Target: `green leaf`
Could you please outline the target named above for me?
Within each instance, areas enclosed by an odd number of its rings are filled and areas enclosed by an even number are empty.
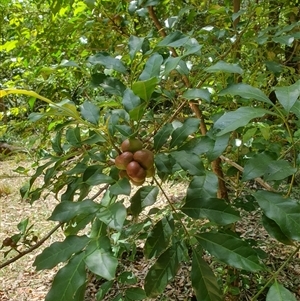
[[[115,281],[107,281],[100,286],[96,295],[96,300],[99,301],[103,300],[105,295],[108,293],[112,286],[114,282]]]
[[[137,278],[134,274],[133,272],[125,271],[126,272],[122,272],[118,277],[118,282],[124,284],[136,284],[138,282]]]
[[[81,147],[82,141],[81,143],[80,131],[79,127],[74,127],[76,128],[71,128],[67,129],[66,134],[66,139],[72,146],[77,147]]]
[[[170,153],[170,154],[175,160],[182,168],[184,170],[189,172],[189,174],[194,175],[200,176],[204,174],[205,173],[205,169],[200,157],[196,155],[191,153],[187,153],[186,151],[175,151]]]
[[[156,53],[154,53],[147,61],[144,69],[142,73],[139,78],[140,81],[143,81],[148,80],[152,78],[158,78],[160,74],[160,71],[163,60],[163,58],[160,54]]]
[[[186,119],[182,126],[174,130],[171,136],[172,138],[171,142],[170,143],[170,148],[181,145],[187,138],[190,135],[195,132],[199,129],[199,125],[200,123],[199,119],[193,118],[188,118],[190,119]]]
[[[279,37],[273,37],[272,40],[277,43],[288,46],[291,46],[295,39],[294,36],[290,35],[282,35]]]
[[[145,112],[147,105],[146,103],[143,103],[141,104],[130,111],[129,116],[130,114],[130,119],[134,121],[140,121],[142,118]]]
[[[88,167],[83,174],[83,181],[89,185],[92,186],[94,186],[105,183],[109,183],[109,184],[114,182],[114,180],[110,177],[102,173],[103,167],[98,165],[94,165]]]
[[[222,293],[220,289],[215,276],[208,264],[202,259],[202,248],[201,252],[197,252],[197,251],[193,249],[192,267],[191,274],[191,280],[193,289],[196,296],[197,300],[210,301],[222,301],[223,299]]]
[[[29,218],[27,218],[18,223],[17,227],[19,231],[23,234],[25,234],[29,221]]]
[[[261,154],[256,154],[251,158],[247,161],[244,167],[244,173],[243,171],[242,181],[247,181],[254,178],[261,177],[265,172],[269,165],[273,160],[270,156],[265,153],[259,153]]]
[[[234,73],[243,74],[243,69],[237,64],[227,63],[221,60],[215,64],[205,69],[206,72],[211,73],[221,72]]]
[[[169,246],[173,232],[174,232],[174,221],[172,216],[166,216],[168,217],[164,217],[155,224],[153,228],[149,234],[145,243],[144,249],[144,253],[147,258],[157,257]]]
[[[160,42],[159,42],[157,46],[160,47],[167,47],[165,46],[172,47],[180,47],[187,43],[190,38],[186,35],[178,31],[175,31],[167,36]]]
[[[181,57],[168,57],[166,61],[164,62],[163,75],[165,77],[167,77],[171,71],[178,68],[181,61]]]
[[[211,96],[208,90],[206,89],[188,89],[183,93],[182,97],[189,100],[194,99],[198,99],[198,98],[202,100],[207,100],[205,101],[210,102],[211,100]]]
[[[266,300],[267,301],[297,301],[297,300],[294,294],[293,294],[288,290],[281,284],[276,281],[275,282],[270,288],[267,295]]]
[[[111,193],[114,195],[130,195],[131,190],[131,186],[128,179],[127,178],[123,178],[118,181],[109,188]]]
[[[196,219],[207,218],[211,221],[219,225],[228,225],[234,223],[240,219],[239,212],[234,210],[230,205],[226,204],[225,200],[219,199],[218,198],[204,199],[200,198],[196,193],[188,192],[186,198],[185,203],[181,209],[183,213],[184,213],[191,217]]]
[[[140,51],[145,40],[145,38],[140,38],[136,36],[130,36],[128,45],[129,47],[129,51],[130,59],[133,60],[136,54],[136,53]]]
[[[121,231],[127,214],[125,206],[122,203],[118,202],[117,203],[113,203],[106,207],[102,207],[97,215],[98,219],[102,221],[109,227],[114,229],[118,231]]]
[[[74,296],[79,288],[83,286],[86,280],[86,274],[84,260],[85,253],[81,253],[76,255],[70,260],[66,266],[59,270],[54,278],[51,289],[46,296],[45,301],[61,301],[74,300]]]
[[[289,162],[288,162],[284,160],[276,160],[278,161],[274,161],[270,162],[265,171],[264,175],[264,179],[267,181],[280,180],[284,179],[293,174],[297,171],[297,169],[292,167]]]
[[[94,65],[98,65],[99,64],[104,66],[108,69],[112,69],[118,72],[123,73],[127,73],[127,70],[123,63],[118,59],[111,57],[108,53],[104,52],[100,52],[95,55],[90,57],[89,57],[88,61],[92,64]]]
[[[173,126],[171,124],[167,123],[155,134],[154,139],[154,148],[156,151],[160,150],[162,146],[166,143],[171,134],[173,130]]]
[[[164,253],[162,253],[155,263],[149,270],[145,278],[144,288],[147,296],[152,298],[156,297],[161,294],[164,290],[169,281],[171,281],[175,276],[179,267],[180,262],[182,259],[182,253],[181,249],[179,245],[173,245],[167,249]]]
[[[141,288],[139,287],[133,287],[126,289],[125,293],[125,297],[129,299],[130,300],[145,300],[147,296],[146,295],[145,291]]]
[[[197,137],[193,138],[178,148],[179,151],[184,150],[190,153],[195,153],[193,154],[200,155],[205,154],[209,155],[212,151],[214,149],[215,141],[211,138],[207,136],[203,136],[205,137]],[[223,137],[222,135],[220,138]]]
[[[89,101],[85,101],[80,107],[81,111],[81,114],[84,119],[92,123],[93,124],[97,125],[99,121],[100,113],[100,108],[95,105]]]
[[[274,220],[270,219],[265,215],[263,215],[262,218],[262,222],[265,229],[266,229],[270,236],[271,236],[280,242],[286,245],[294,245],[292,241],[284,234],[278,225]]]
[[[96,203],[91,200],[83,200],[85,201],[78,202],[74,202],[66,201],[62,202],[56,206],[52,213],[52,214],[49,218],[49,220],[64,222],[66,222],[70,220],[76,216],[77,215],[86,213],[87,214],[93,214],[97,212],[100,208],[100,205]]]
[[[44,249],[42,253],[37,256],[32,266],[36,266],[36,270],[51,269],[55,267],[58,263],[68,261],[73,254],[78,252],[82,250],[86,245],[90,239],[86,236],[68,236],[64,241],[60,242],[56,242],[52,244],[48,247]]]
[[[139,97],[135,95],[131,89],[127,88],[124,92],[123,99],[122,98],[122,103],[126,111],[129,112],[137,107],[141,104],[141,101]]]
[[[92,74],[92,86],[96,88],[99,86],[103,88],[104,91],[110,94],[115,95],[122,97],[125,90],[126,90],[126,86],[118,79],[105,75],[106,74],[94,73],[96,74]]]
[[[285,235],[289,238],[295,240],[300,241],[300,205],[297,201],[290,198],[285,198],[278,194],[266,191],[258,191],[254,193],[254,196],[266,216],[270,219],[275,221]]]
[[[144,186],[139,189],[133,196],[130,200],[131,204],[130,209],[133,215],[136,217],[140,214],[145,207],[153,205],[156,201],[158,194],[159,190],[158,187],[154,186]]]
[[[118,264],[118,261],[116,257],[114,257],[110,247],[110,240],[106,237],[100,237],[97,243],[97,247],[95,250],[95,245],[93,244],[90,245],[86,252],[85,262],[89,270],[95,274],[107,280],[111,280],[115,278],[115,275]]]
[[[275,89],[275,93],[278,100],[287,112],[289,113],[291,109],[297,100],[300,94],[300,81],[297,81],[297,82],[290,86],[284,87],[276,87]]]
[[[219,93],[220,96],[226,95],[230,95],[234,96],[237,95],[243,98],[248,99],[254,99],[268,104],[273,105],[273,104],[267,96],[259,89],[243,83],[240,83],[231,85],[227,88],[226,88]]]
[[[259,263],[259,259],[256,251],[251,248],[248,243],[244,241],[239,238],[234,234],[216,233],[207,232],[205,233],[200,233],[195,236],[203,248],[207,250],[210,254],[214,256],[219,260],[231,266],[236,268],[241,269],[252,272],[256,272],[264,269],[262,265]]]
[[[225,134],[233,131],[240,127],[242,127],[248,124],[252,119],[261,117],[268,113],[268,111],[264,109],[260,108],[250,107],[242,107],[234,111],[230,112],[226,112],[215,122],[214,127],[216,129],[221,130],[217,135],[217,136],[221,136]]]
[[[224,151],[227,148],[229,139],[230,137],[230,133],[228,133],[221,136],[217,136],[214,142],[213,148],[209,151],[206,154],[209,161],[212,161],[218,158]],[[209,144],[209,141],[208,142]]]
[[[158,81],[159,80],[155,77],[149,79],[144,81],[140,81],[133,83],[132,88],[133,91],[135,95],[136,95],[148,102],[150,100],[151,96],[154,91]]]

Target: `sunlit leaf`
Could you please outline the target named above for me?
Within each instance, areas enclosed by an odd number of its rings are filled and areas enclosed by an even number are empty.
[[[81,114],[84,119],[92,123],[97,125],[99,121],[100,114],[100,108],[95,105],[89,101],[85,101],[80,107],[81,111]]]
[[[243,74],[243,69],[237,64],[227,63],[223,61],[218,61],[217,63],[205,69],[207,73],[208,72],[210,73],[221,72],[234,73]]]
[[[276,281],[275,282],[270,288],[267,295],[266,300],[267,301],[297,301],[297,300],[294,294],[293,294],[288,290],[281,284]]]

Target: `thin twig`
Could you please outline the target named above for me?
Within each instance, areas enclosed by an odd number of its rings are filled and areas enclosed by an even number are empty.
[[[49,237],[61,227],[63,223],[61,222],[57,225],[40,240],[34,245],[28,249],[19,253],[18,255],[14,257],[0,265],[0,269],[1,269],[7,266],[21,258],[26,255],[30,253],[41,246]]]

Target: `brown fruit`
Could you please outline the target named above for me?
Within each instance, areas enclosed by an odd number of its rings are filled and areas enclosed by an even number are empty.
[[[155,174],[155,169],[153,165],[151,168],[146,170],[146,177],[149,178],[154,176]]]
[[[143,145],[141,141],[138,139],[134,138],[131,138],[124,140],[121,145],[121,149],[123,152],[127,152],[127,151],[131,152],[135,152],[142,149]]]
[[[154,155],[152,151],[146,149],[142,149],[135,152],[133,156],[133,160],[139,163],[143,168],[148,169],[152,168],[154,164]]]
[[[127,166],[126,171],[128,175],[133,181],[137,182],[141,182],[145,179],[146,175],[146,170],[142,167],[141,166],[138,162],[134,161],[131,161]]]
[[[3,242],[3,246],[12,246],[13,242],[12,238],[8,237],[4,239]]]
[[[136,186],[140,186],[145,182],[145,178],[143,181],[139,182],[137,182],[131,179],[130,181],[132,181],[130,182]]]
[[[133,160],[133,154],[130,152],[124,152],[115,158],[115,165],[118,169],[122,170],[126,170],[127,165]]]

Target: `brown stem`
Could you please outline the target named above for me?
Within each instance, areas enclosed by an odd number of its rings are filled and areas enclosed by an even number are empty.
[[[227,189],[224,180],[224,178],[221,166],[221,160],[218,158],[212,162],[212,168],[218,178],[219,183],[218,196],[227,199],[228,197]],[[196,116],[200,121],[200,130],[202,135],[205,136],[207,132],[207,128],[205,120],[203,115],[199,107],[199,104],[189,100],[189,106]],[[163,37],[167,36],[166,32],[162,26],[156,15],[152,6],[148,6],[148,11],[149,15],[156,27],[159,33]],[[182,81],[188,89],[191,85],[189,78],[183,74]],[[173,47],[169,47],[173,57],[179,57],[176,51]],[[178,114],[180,110],[176,110],[176,114]],[[173,115],[172,118],[173,118],[177,115]],[[183,104],[180,108],[183,108]]]
[[[26,255],[30,253],[41,246],[57,229],[60,228],[63,223],[60,223],[57,225],[48,233],[40,240],[34,245],[28,249],[20,253],[14,257],[0,265],[0,269],[1,269],[16,261]]]

